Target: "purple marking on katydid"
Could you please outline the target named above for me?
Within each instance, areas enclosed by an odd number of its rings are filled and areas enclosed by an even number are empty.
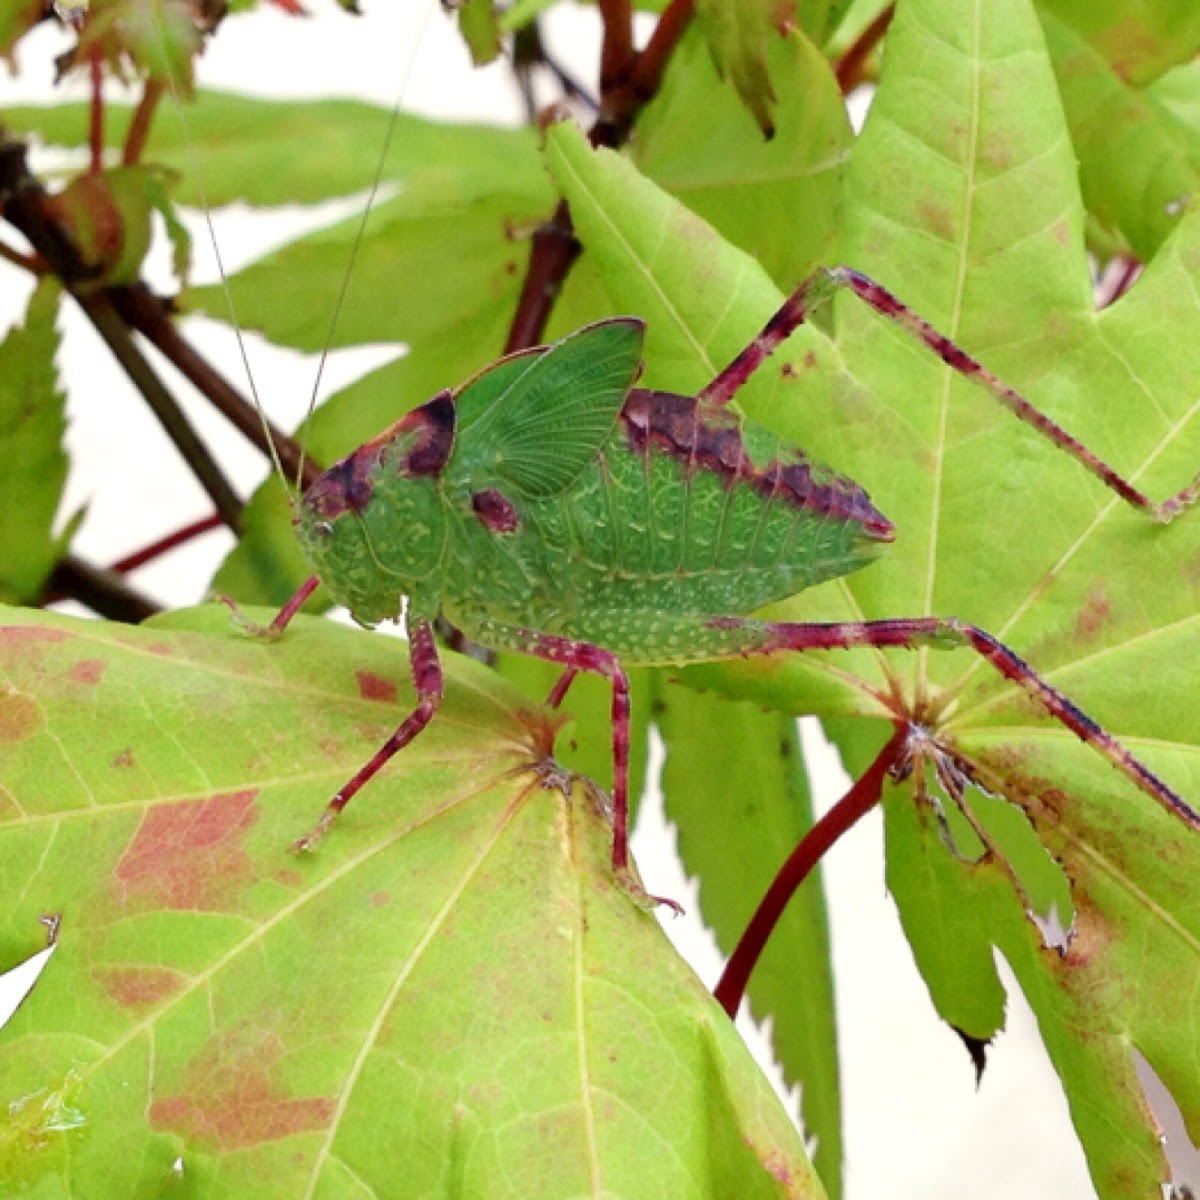
[[[347,513],[361,512],[369,502],[374,491],[373,474],[379,459],[379,448],[364,446],[330,468],[311,486],[305,496],[305,504],[320,521],[331,521]]]
[[[705,468],[723,477],[729,486],[745,482],[768,498],[779,497],[795,506],[840,520],[859,523],[869,538],[886,543],[895,539],[893,524],[875,509],[866,492],[851,480],[819,470],[817,480],[811,465],[799,456],[792,462],[775,460],[758,469],[746,454],[737,416],[711,405],[702,407],[697,398],[635,388],[628,396],[621,414],[630,447],[639,454],[652,446],[683,461],[690,468]]]
[[[401,451],[396,462],[402,476],[411,477],[440,474],[454,445],[455,411],[452,394],[447,388],[425,404],[413,410],[333,466],[315,482],[305,495],[305,505],[320,519],[330,521],[347,513],[360,513],[374,496],[376,471],[397,447]]]
[[[489,488],[472,495],[472,508],[482,523],[493,532],[508,533],[515,531],[519,523],[517,512],[509,500],[497,489]]]
[[[424,405],[407,414],[395,427],[397,434],[416,432],[416,439],[402,466],[402,472],[409,476],[434,475],[440,474],[450,456],[454,441],[456,414],[452,392],[447,388]]]

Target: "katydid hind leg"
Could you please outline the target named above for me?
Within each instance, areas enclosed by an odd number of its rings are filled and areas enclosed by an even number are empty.
[[[1157,502],[1148,497],[1070,433],[933,326],[882,285],[852,268],[842,266],[816,269],[791,294],[758,334],[700,393],[701,397],[719,405],[727,404],[773,351],[840,290],[850,291],[965,378],[975,381],[992,399],[1076,461],[1124,501],[1159,523],[1168,523],[1200,500],[1200,473],[1174,495]]]
[[[709,620],[709,628],[725,637],[735,653],[745,656],[790,651],[828,650],[861,647],[915,649],[922,647],[941,649],[965,648],[973,650],[1000,675],[1017,685],[1052,717],[1107,760],[1157,804],[1200,833],[1200,814],[1117,740],[1003,643],[975,625],[954,618],[924,617],[836,623],[775,623],[737,617],[722,617]]]
[[[339,814],[356,794],[387,764],[394,755],[414,740],[432,720],[442,700],[444,685],[443,674],[431,623],[423,617],[410,616],[407,623],[411,667],[417,701],[416,707],[379,749],[332,798],[313,829],[294,843],[293,849],[298,852],[314,850]]]
[[[560,708],[579,671],[577,667],[567,666],[553,687],[545,702],[546,706],[551,709]]]

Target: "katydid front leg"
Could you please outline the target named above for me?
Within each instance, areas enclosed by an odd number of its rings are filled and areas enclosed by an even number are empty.
[[[338,815],[363,786],[369,782],[390,760],[395,754],[409,744],[431,721],[441,703],[444,687],[443,675],[431,622],[423,617],[409,614],[406,622],[411,668],[417,699],[417,706],[377,751],[331,799],[312,831],[296,840],[292,847],[295,852],[312,851],[317,847]],[[290,601],[276,621],[288,614],[285,624],[294,610]]]

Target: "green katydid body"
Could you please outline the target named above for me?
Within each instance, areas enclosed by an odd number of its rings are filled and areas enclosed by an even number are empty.
[[[818,271],[800,285],[750,344],[695,398],[636,388],[644,326],[632,317],[595,322],[555,344],[504,358],[454,391],[443,392],[330,469],[308,491],[295,519],[300,539],[320,581],[364,625],[398,617],[404,596],[417,705],[391,737],[330,802],[316,828],[296,845],[312,848],[353,795],[430,722],[441,700],[443,681],[431,624],[440,612],[481,644],[536,655],[566,669],[548,702],[559,704],[576,671],[599,672],[613,684],[613,869],[626,874],[630,687],[622,665],[677,664],[746,655],[856,647],[969,647],[1161,805],[1200,833],[1200,814],[1012,651],[983,630],[956,618],[929,616],[825,624],[777,623],[749,617],[758,608],[864,566],[895,533],[857,484],[809,461],[806,454],[724,407],[755,369],[832,291],[845,286],[1065,451],[1128,502],[1159,520],[1170,520],[1200,498],[1200,477],[1165,502],[1155,503],[874,281],[846,267]],[[316,581],[311,579],[274,622],[282,629]],[[964,770],[964,760],[947,744],[942,752]]]
[[[627,664],[680,663],[737,653],[737,631],[712,624],[710,618],[745,613],[868,563],[894,532],[857,484],[809,461],[801,451],[713,401],[633,388],[640,366],[643,324],[625,317],[589,325],[554,345],[508,357],[489,367],[453,394],[443,393],[343,460],[309,490],[296,523],[312,566],[333,595],[366,625],[398,616],[402,594],[414,612],[430,618],[440,612],[470,636],[498,648],[525,649],[529,633],[552,634],[606,648]]]

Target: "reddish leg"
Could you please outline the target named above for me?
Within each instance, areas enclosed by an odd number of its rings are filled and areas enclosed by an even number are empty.
[[[228,596],[220,595],[215,598],[230,609],[235,624],[245,633],[253,637],[269,640],[275,639],[283,632],[319,585],[319,577],[311,576],[286,603],[268,626],[262,626],[248,620],[242,613],[236,602]]]
[[[615,874],[623,878],[631,877],[628,848],[628,782],[630,723],[630,703],[628,679],[615,654],[592,644],[485,620],[474,632],[484,644],[526,654],[560,664],[566,668],[546,702],[553,708],[561,703],[576,675],[581,671],[591,671],[611,680],[613,692],[612,709],[614,777],[613,784],[613,840],[612,863]]]
[[[1200,815],[1117,741],[1008,648],[980,628],[956,619],[930,617],[826,624],[792,624],[763,622],[727,616],[708,621],[710,628],[731,634],[729,646],[744,656],[788,650],[800,651],[868,646],[914,649],[925,645],[937,648],[970,647],[1003,676],[1018,685],[1050,715],[1088,744],[1161,806],[1200,833]]]
[[[614,873],[621,877],[629,875],[628,832],[628,790],[630,723],[630,702],[628,678],[614,655],[600,647],[559,637],[531,633],[524,649],[526,653],[566,665],[566,670],[548,699],[552,707],[560,703],[576,674],[582,670],[592,671],[611,680],[613,693],[611,716],[613,732],[613,833],[612,864]]]
[[[562,674],[550,692],[545,703],[546,707],[553,709],[559,708],[563,702],[569,689],[578,674],[578,667],[567,667]]]
[[[1200,499],[1200,474],[1175,495],[1162,502],[1152,501],[1076,439],[878,283],[845,266],[820,269],[804,280],[768,322],[759,335],[700,393],[704,399],[726,405],[764,360],[818,308],[846,287],[965,377],[974,379],[1002,406],[1049,439],[1129,504],[1165,524]]]
[[[358,791],[377,774],[396,753],[411,742],[429,723],[439,707],[443,693],[443,676],[431,625],[425,618],[409,616],[407,623],[411,666],[418,703],[413,711],[372,757],[331,800],[312,831],[294,842],[294,851],[309,851],[315,849],[332,823]]]

